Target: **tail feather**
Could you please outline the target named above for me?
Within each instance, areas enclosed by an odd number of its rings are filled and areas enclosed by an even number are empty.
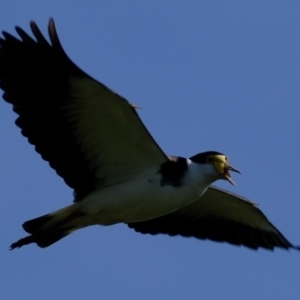
[[[26,232],[31,234],[37,231],[43,226],[51,220],[52,218],[50,214],[47,214],[40,217],[24,222],[22,226],[23,228]]]
[[[11,244],[10,249],[11,250],[27,245],[31,243],[36,243],[39,247],[44,248],[49,246],[63,238],[74,231],[84,226],[80,217],[84,214],[78,210],[78,204],[74,204],[64,208],[55,212],[27,221],[22,225],[25,231],[32,234],[28,236],[21,239],[16,242]]]
[[[54,212],[39,217],[25,222],[22,226],[25,231],[32,234],[42,231],[48,230],[50,228],[56,228],[61,226],[65,224],[73,219],[82,215],[82,213],[78,211],[78,205],[74,204],[71,205]]]

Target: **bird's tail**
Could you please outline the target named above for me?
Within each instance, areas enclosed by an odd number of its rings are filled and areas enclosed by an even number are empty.
[[[83,227],[82,222],[83,213],[78,209],[78,202],[59,210],[25,222],[22,226],[24,230],[31,234],[23,238],[14,243],[11,244],[10,249],[11,250],[27,245],[31,243],[36,243],[39,247],[44,248],[49,246],[63,238],[78,229]]]

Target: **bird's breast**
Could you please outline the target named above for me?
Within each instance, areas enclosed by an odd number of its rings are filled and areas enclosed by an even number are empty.
[[[161,185],[161,177],[158,173],[152,176],[147,176],[127,182],[119,184],[95,191],[82,200],[82,206],[84,211],[89,217],[91,224],[109,225],[124,222],[122,223],[137,222],[152,219],[172,212],[197,200],[205,192],[208,187],[194,182],[187,182],[183,185],[176,187],[169,185]]]

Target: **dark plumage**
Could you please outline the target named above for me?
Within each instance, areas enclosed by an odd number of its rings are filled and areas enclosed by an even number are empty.
[[[161,165],[159,172],[162,176],[161,182],[161,186],[170,185],[177,187],[181,185],[184,176],[188,169],[188,165],[186,159],[182,157],[169,157],[170,159]]]
[[[16,27],[17,32],[23,41],[17,39],[8,33],[3,32],[4,39],[0,39],[1,50],[0,55],[0,87],[5,91],[2,98],[13,105],[13,109],[19,116],[16,121],[16,125],[21,128],[23,135],[28,138],[29,143],[34,144],[36,150],[65,181],[71,188],[75,189],[77,200],[81,199],[94,189],[94,172],[89,168],[85,157],[81,154],[79,146],[73,136],[71,123],[65,123],[66,112],[63,108],[68,106],[70,100],[69,77],[82,78],[88,76],[73,64],[64,51],[58,39],[52,19],[49,24],[49,35],[51,44],[45,39],[34,22],[29,23],[36,40],[34,40],[20,28]],[[56,116],[54,121],[52,115]],[[28,82],[33,82],[33,85]]]
[[[205,151],[207,152],[199,153],[189,158],[192,161],[196,163],[203,164],[207,163],[207,160],[209,156],[222,155],[223,155],[222,153],[214,151]]]

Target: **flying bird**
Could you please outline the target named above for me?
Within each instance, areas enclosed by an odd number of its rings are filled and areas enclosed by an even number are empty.
[[[241,245],[254,249],[261,247],[272,250],[276,247],[299,249],[285,238],[257,207],[254,203],[242,197],[211,185],[216,181],[222,179],[234,184],[229,172],[240,172],[229,164],[227,156],[219,152],[209,151],[197,154],[189,158],[169,156],[165,154],[149,133],[137,114],[136,107],[121,96],[87,74],[73,63],[64,50],[59,40],[53,19],[50,19],[48,29],[50,42],[43,36],[36,23],[30,22],[33,37],[17,26],[18,39],[5,31],[0,39],[0,86],[3,91],[3,99],[12,105],[14,111],[17,115],[16,124],[28,141],[74,192],[74,203],[56,211],[25,222],[22,227],[29,235],[11,244],[10,250],[35,242],[41,248],[48,247],[76,230],[92,225],[111,225],[123,222],[136,231],[145,234],[166,234],[172,236],[178,235]]]

